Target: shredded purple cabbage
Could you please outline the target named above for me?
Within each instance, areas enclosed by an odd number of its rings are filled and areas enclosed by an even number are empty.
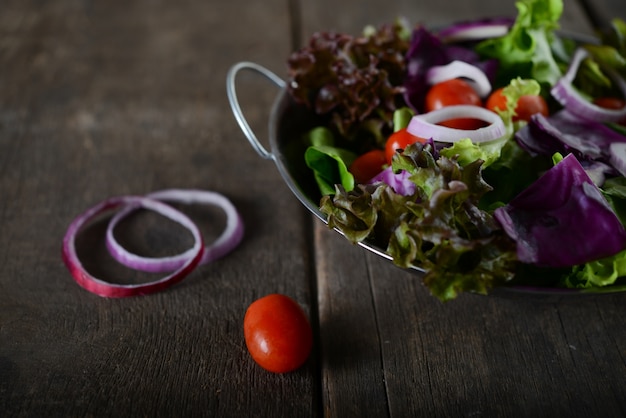
[[[608,162],[610,158],[610,144],[616,142],[626,142],[626,137],[596,121],[579,117],[566,110],[561,110],[548,117],[538,114],[533,115],[530,122],[516,133],[515,138],[519,145],[532,155],[551,155],[556,152],[565,153],[574,153],[579,160],[595,160]]]
[[[517,244],[517,256],[521,262],[544,267],[568,267],[581,264],[616,254],[626,248],[626,231],[618,218],[600,191],[593,183],[575,156],[570,154],[505,206],[497,209],[494,214],[506,232]]]

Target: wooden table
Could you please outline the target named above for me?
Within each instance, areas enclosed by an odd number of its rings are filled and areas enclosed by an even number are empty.
[[[367,24],[388,22],[400,15],[430,25],[486,16],[515,15],[512,0],[367,1],[213,1],[39,2],[12,0],[3,2],[0,16],[0,416],[256,416],[279,417],[332,416],[581,416],[616,417],[626,415],[626,295],[548,298],[464,295],[445,305],[429,295],[417,276],[403,271],[350,243],[315,220],[292,195],[271,162],[261,159],[247,143],[233,117],[224,92],[227,69],[240,60],[255,61],[284,76],[286,56],[318,29],[357,33]],[[70,221],[87,208],[110,196],[145,193],[166,188],[197,188],[217,191],[229,197],[240,210],[246,225],[246,236],[239,248],[224,259],[195,271],[183,283],[155,295],[122,299],[100,298],[78,287],[61,261],[61,240]],[[295,298],[311,317],[315,335],[314,352],[305,366],[292,374],[267,373],[251,360],[244,344],[242,322],[245,309],[256,298],[275,291]],[[626,18],[622,0],[587,0],[587,8],[566,0],[563,28],[586,33],[615,14]],[[241,77],[242,102],[254,130],[263,134],[276,89],[255,77]]]

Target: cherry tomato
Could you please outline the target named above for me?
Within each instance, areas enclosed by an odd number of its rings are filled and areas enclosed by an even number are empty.
[[[251,356],[255,362],[268,371],[276,373],[285,373],[295,370],[304,364],[310,353],[312,346],[312,329],[304,311],[293,299],[281,294],[270,294],[255,301],[248,307],[244,319],[244,334],[246,345]]]
[[[507,101],[505,96],[503,94],[503,88],[498,88],[491,93],[486,102],[485,107],[490,110],[494,112],[498,110],[502,111],[506,109],[507,105]]]
[[[516,115],[511,119],[515,122],[520,120],[529,121],[533,114],[540,113],[545,116],[549,115],[548,105],[543,97],[536,95],[526,95],[519,98],[515,111]],[[485,107],[495,112],[497,108],[503,111],[506,107],[506,99],[502,92],[503,88],[499,88],[492,93],[487,100]]]
[[[622,99],[617,98],[613,97],[601,97],[593,100],[594,104],[603,108],[616,110],[624,108],[626,106],[626,102]]]
[[[353,175],[357,183],[366,183],[382,171],[385,164],[386,164],[385,151],[377,149],[375,149],[361,155],[350,165],[349,170]]]
[[[385,157],[387,164],[391,164],[392,157],[398,149],[405,149],[407,146],[416,142],[420,142],[423,143],[427,141],[426,139],[415,136],[409,133],[405,127],[395,132],[388,138],[386,142],[385,153]]]
[[[460,79],[452,79],[433,85],[427,93],[425,100],[425,109],[427,112],[453,105],[469,105],[482,106],[482,101],[480,97],[472,87],[466,82]],[[460,118],[452,119],[439,123],[441,125],[458,129],[474,130],[485,126],[485,122],[481,120],[472,118]]]

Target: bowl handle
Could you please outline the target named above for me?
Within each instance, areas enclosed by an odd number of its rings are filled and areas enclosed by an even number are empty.
[[[234,116],[245,135],[252,146],[261,157],[265,159],[273,159],[274,157],[259,141],[247,122],[240,107],[236,93],[235,80],[238,72],[242,70],[250,70],[259,73],[267,78],[282,89],[285,87],[286,83],[279,77],[269,70],[260,65],[250,62],[240,62],[231,67],[227,75],[227,94]]]

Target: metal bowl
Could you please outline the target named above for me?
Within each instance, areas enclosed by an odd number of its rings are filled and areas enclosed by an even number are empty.
[[[307,166],[304,160],[306,146],[298,141],[288,140],[299,137],[308,130],[320,125],[320,119],[304,106],[296,104],[288,93],[285,81],[269,70],[260,65],[250,62],[240,62],[231,67],[227,75],[227,94],[234,116],[250,144],[261,157],[273,161],[284,181],[295,196],[313,215],[326,224],[326,216],[318,209],[321,196],[312,172]],[[236,78],[240,71],[252,71],[265,77],[277,86],[280,90],[271,109],[269,124],[269,150],[260,142],[246,120],[240,106],[236,92]],[[615,285],[598,288],[575,289],[521,285],[510,285],[495,289],[503,291],[550,295],[602,294],[626,291],[626,285]],[[357,244],[363,248],[393,263],[392,257],[374,243],[364,241]],[[417,273],[425,273],[419,266],[414,266],[409,269]]]
[[[304,158],[306,146],[296,141],[289,141],[285,139],[299,137],[308,130],[320,125],[319,120],[306,107],[296,104],[291,98],[287,91],[285,81],[263,66],[250,62],[240,62],[232,67],[227,76],[227,94],[235,118],[252,147],[263,159],[273,160],[281,176],[291,191],[306,208],[320,220],[327,224],[326,216],[319,210],[319,203],[322,196],[314,179],[312,171],[307,167]],[[270,113],[269,128],[269,152],[259,140],[245,119],[236,94],[236,78],[238,73],[243,70],[253,71],[264,76],[275,84],[281,90],[274,102]],[[390,261],[393,259],[382,249],[371,243],[361,241],[358,245]],[[418,272],[423,272],[423,268],[413,267]]]

